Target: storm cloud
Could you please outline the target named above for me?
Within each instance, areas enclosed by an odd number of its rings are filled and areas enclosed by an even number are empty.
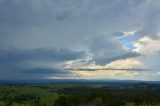
[[[52,49],[41,48],[37,49],[30,49],[28,50],[24,49],[26,50],[18,49],[13,49],[2,51],[0,51],[1,52],[0,57],[0,62],[15,62],[32,61],[47,61],[60,62],[70,60],[75,60],[81,58],[85,56],[85,52],[81,51],[83,52],[75,52],[65,49]]]
[[[159,35],[160,24],[159,20],[160,16],[160,0],[99,0],[101,1],[93,0],[24,0],[0,0],[0,79],[16,79],[30,78],[40,78],[49,77],[47,73],[53,73],[55,77],[59,74],[62,76],[74,74],[71,70],[64,71],[64,68],[72,66],[76,63],[76,67],[83,67],[80,61],[84,61],[84,67],[93,63],[98,66],[104,66],[120,60],[134,59],[144,64],[144,69],[150,69],[159,68],[159,53],[156,51],[160,51],[159,46]],[[147,37],[149,40],[153,40],[153,42],[147,41],[140,41]],[[153,45],[155,40],[156,45]],[[147,51],[153,51],[151,53]],[[115,66],[115,68],[119,66]]]
[[[39,75],[44,77],[45,76],[66,76],[67,74],[71,74],[71,72],[56,68],[55,64],[59,63],[63,63],[65,61],[74,60],[85,57],[85,52],[75,52],[65,49],[51,49],[39,48],[41,49],[23,50],[17,49],[13,49],[2,51],[0,53],[0,68],[1,78],[6,77],[7,74],[7,76],[13,78],[18,76],[13,75],[16,73],[19,74],[23,74],[27,76],[39,76]],[[51,66],[47,65],[46,67],[45,65],[43,66],[42,64],[47,64],[51,64]],[[37,77],[31,77],[31,79],[34,78],[34,79]],[[24,78],[26,78],[25,76]]]

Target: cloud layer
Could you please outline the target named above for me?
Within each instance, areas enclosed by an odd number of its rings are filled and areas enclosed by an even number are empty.
[[[76,67],[77,69],[92,66],[93,71],[95,67],[103,67],[105,70],[105,66],[109,64],[114,64],[114,62],[123,61],[127,62],[128,59],[134,60],[144,64],[143,67],[133,65],[131,69],[152,69],[157,71],[151,78],[159,71],[160,65],[159,63],[160,39],[159,29],[160,25],[159,21],[160,15],[160,0],[103,0],[99,1],[95,0],[33,0],[0,0],[0,79],[17,79],[30,78],[35,78],[39,79],[49,77],[63,76],[63,78],[71,76],[79,73],[71,70],[62,70],[67,67],[71,69]],[[118,78],[122,77],[124,74],[129,75],[138,75],[132,73],[128,74],[123,72],[118,74]],[[142,78],[143,75],[146,76],[148,75],[138,71],[139,75],[134,78]],[[122,63],[113,67],[115,69],[119,69],[116,67],[124,66]],[[119,70],[119,72],[129,68],[127,66]],[[53,73],[52,76],[46,73]],[[96,76],[100,79],[100,74]],[[153,71],[147,71],[148,74]],[[83,78],[87,77],[83,74]],[[147,77],[143,77],[144,80]],[[158,77],[156,77],[159,81]]]
[[[1,79],[6,78],[5,74],[6,76],[7,74],[7,78],[10,79],[18,77],[17,74],[20,75],[25,76],[24,79],[28,77],[36,79],[37,78],[43,78],[49,76],[66,76],[69,74],[71,74],[72,73],[68,71],[64,71],[61,66],[56,66],[57,64],[61,64],[65,61],[75,60],[81,58],[82,58],[85,56],[85,52],[75,52],[65,49],[50,49],[43,48],[39,49],[32,49],[30,50],[12,49],[4,51],[1,51],[0,57],[0,61]],[[62,69],[59,69],[60,68]]]

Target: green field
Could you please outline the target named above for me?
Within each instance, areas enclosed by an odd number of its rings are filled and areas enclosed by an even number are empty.
[[[14,96],[24,94],[34,95],[38,97],[40,97],[40,104],[46,104],[48,106],[53,106],[54,102],[58,97],[58,94],[55,92],[49,92],[50,89],[46,89],[38,87],[30,86],[10,86],[4,85],[6,86],[0,86],[0,95],[1,93],[0,97],[2,98],[2,96],[6,95],[11,98],[14,98]],[[24,101],[24,106],[28,106],[28,103],[31,101],[27,101],[26,104]],[[22,103],[19,105],[16,103],[13,104],[16,106],[22,106],[23,103]],[[3,106],[4,102],[1,101],[0,104],[0,106]]]
[[[23,85],[19,84],[15,85],[7,85],[1,84],[0,87],[0,106],[159,106],[160,100],[160,85],[146,84],[114,84],[110,83],[106,84],[99,84],[97,83],[93,84],[87,83],[85,84],[81,83],[73,84],[67,83],[69,84],[39,84]]]

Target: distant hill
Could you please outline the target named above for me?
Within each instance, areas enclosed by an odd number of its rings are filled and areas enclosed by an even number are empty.
[[[0,80],[0,84],[36,84],[51,83],[153,83],[157,84],[159,83],[160,85],[160,81],[149,81],[133,80],[124,80],[108,79],[103,79],[97,80],[93,79],[95,80],[89,79],[91,80],[85,79],[44,79],[42,80]]]

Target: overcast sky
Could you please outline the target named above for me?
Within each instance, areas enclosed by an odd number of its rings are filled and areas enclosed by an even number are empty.
[[[15,80],[21,80],[26,79],[30,80],[35,79],[52,79],[56,78],[76,79],[119,79],[142,80],[160,80],[160,4],[160,0],[0,0],[0,79]]]

